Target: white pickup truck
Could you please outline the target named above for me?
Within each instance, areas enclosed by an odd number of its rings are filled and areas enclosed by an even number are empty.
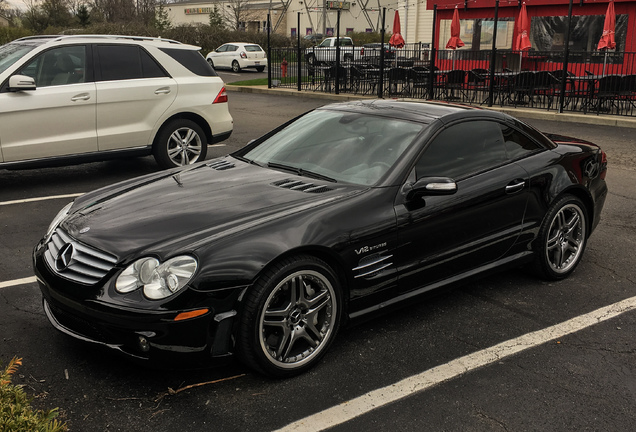
[[[314,65],[321,62],[336,62],[336,42],[339,41],[340,49],[340,61],[345,61],[358,60],[362,59],[364,51],[363,47],[355,47],[351,38],[347,37],[328,37],[322,41],[319,45],[305,49],[305,58],[310,65]]]

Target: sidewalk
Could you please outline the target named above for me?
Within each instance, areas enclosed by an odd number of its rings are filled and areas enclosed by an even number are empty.
[[[499,111],[517,117],[521,117],[531,119],[546,120],[559,122],[578,123],[584,123],[590,125],[598,125],[628,128],[636,128],[636,117],[611,116],[590,114],[562,113],[538,109],[519,108],[492,106],[494,107],[481,107],[488,109]],[[226,82],[226,90],[248,93],[284,95],[307,98],[323,99],[327,101],[339,100],[344,101],[366,99],[371,99],[376,98],[373,96],[343,94],[335,95],[337,94],[308,91],[298,91],[297,89],[281,88],[267,88],[267,86],[236,86]]]

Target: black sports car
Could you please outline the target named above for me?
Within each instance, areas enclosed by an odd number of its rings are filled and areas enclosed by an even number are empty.
[[[235,355],[249,366],[271,376],[286,377],[309,369],[323,356],[343,323],[405,302],[428,291],[506,266],[532,263],[543,278],[560,279],[569,275],[580,261],[589,235],[598,224],[606,195],[606,155],[595,145],[581,140],[543,134],[513,118],[500,113],[454,105],[384,100],[333,104],[306,113],[230,155],[193,166],[161,172],[117,184],[83,195],[61,211],[34,250],[34,268],[43,293],[45,313],[55,328],[79,339],[103,345],[145,360],[175,353],[194,353],[210,362]]]

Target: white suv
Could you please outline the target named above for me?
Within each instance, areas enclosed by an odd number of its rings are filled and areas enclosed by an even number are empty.
[[[124,36],[82,35],[78,36],[38,36],[19,39],[0,47],[0,168],[19,168],[153,154],[159,165],[164,168],[186,165],[206,159],[207,145],[227,139],[233,131],[233,120],[229,112],[224,82],[207,63],[197,47],[165,39]]]

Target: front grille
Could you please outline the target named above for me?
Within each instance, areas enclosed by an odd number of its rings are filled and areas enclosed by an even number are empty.
[[[298,180],[286,179],[287,180],[278,181],[273,183],[275,186],[291,190],[300,191],[307,193],[321,193],[326,192],[334,190],[333,189],[323,185],[317,185]]]
[[[117,261],[116,257],[80,243],[58,228],[53,234],[46,246],[46,250],[44,254],[45,261],[51,270],[62,277],[75,282],[87,285],[93,285],[102,279],[109,271],[113,269]]]

